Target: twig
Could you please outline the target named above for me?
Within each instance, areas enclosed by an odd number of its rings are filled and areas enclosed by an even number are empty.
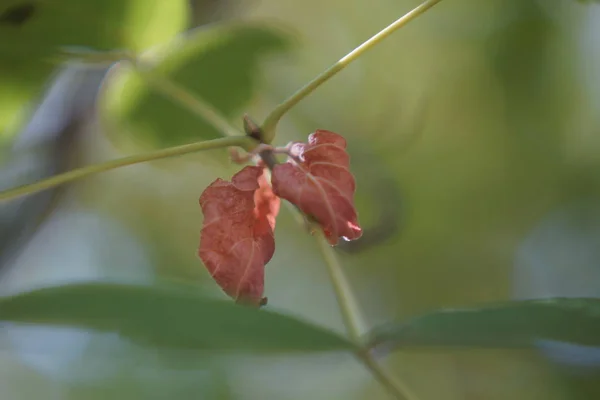
[[[361,313],[356,300],[352,294],[353,292],[335,253],[320,228],[316,228],[316,233],[318,245],[326,264],[328,272],[330,276],[336,297],[345,326],[351,340],[362,346],[361,332],[363,324],[361,320]],[[385,387],[392,396],[399,400],[416,400],[418,399],[406,385],[399,381],[394,379],[374,358],[372,354],[366,349],[361,349],[355,355],[371,372],[380,384]]]
[[[125,166],[161,159],[178,156],[190,153],[232,146],[237,146],[249,148],[257,143],[254,139],[244,136],[222,138],[183,145],[116,159],[101,163],[91,165],[70,171],[32,184],[24,185],[4,191],[0,193],[0,201],[5,201],[45,190],[73,181],[99,173]]]
[[[316,77],[276,107],[266,118],[262,125],[263,135],[265,143],[271,143],[275,136],[276,127],[280,119],[295,105],[310,94],[317,88],[334,76],[351,63],[396,31],[421,15],[443,0],[426,0],[426,1],[392,23],[360,45]]]

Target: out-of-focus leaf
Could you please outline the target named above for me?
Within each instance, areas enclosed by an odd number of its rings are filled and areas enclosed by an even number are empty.
[[[187,0],[56,0],[50,1],[18,0],[0,0],[0,76],[0,99],[3,108],[0,114],[0,133],[8,126],[12,128],[23,104],[38,92],[55,67],[56,57],[62,48],[91,48],[97,50],[128,49],[134,51],[140,51],[155,45],[164,43],[187,27],[189,6]]]
[[[262,26],[243,24],[235,24],[203,28],[190,34],[158,56],[158,61],[151,68],[152,73],[173,83],[212,106],[226,117],[233,117],[251,100],[256,85],[259,62],[265,54],[286,49],[288,43],[283,34],[276,30]],[[106,89],[102,99],[102,109],[108,119],[127,129],[140,140],[151,145],[160,147],[219,137],[223,134],[181,105],[159,93],[134,70],[125,66],[117,66],[106,83]]]
[[[103,283],[84,283],[43,288],[0,299],[0,320],[5,321],[76,327],[102,331],[117,332],[124,337],[145,345],[163,348],[191,350],[302,351],[317,351],[352,350],[353,346],[349,341],[325,329],[289,316],[205,297],[187,287],[165,286],[149,286]]]
[[[600,345],[600,299],[590,298],[549,298],[549,299],[513,301],[475,308],[440,310],[402,322],[393,323],[374,330],[371,334],[369,340],[373,347],[411,347],[415,346],[434,347],[491,347],[495,348],[532,347],[535,341],[540,339],[557,340],[585,345]]]
[[[50,55],[65,46],[90,47],[98,50],[109,50],[120,48],[139,51],[164,42],[186,27],[188,16],[187,0],[88,0],[83,2],[78,0],[30,1],[24,0],[2,0],[0,4],[0,31],[3,38],[0,48],[3,59],[31,59],[34,55]]]

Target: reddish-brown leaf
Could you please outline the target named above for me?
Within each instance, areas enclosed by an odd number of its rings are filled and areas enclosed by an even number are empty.
[[[257,305],[261,304],[264,288],[264,267],[271,259],[275,250],[274,235],[275,219],[279,210],[280,200],[273,192],[264,174],[265,168],[256,166],[247,166],[234,176],[231,182],[217,179],[205,189],[199,200],[204,217],[200,240],[199,255],[212,276],[227,294],[239,302]]]
[[[288,162],[276,165],[273,170],[272,177],[273,190],[275,194],[293,203],[305,213],[318,221],[331,244],[335,245],[341,237],[347,240],[354,240],[360,238],[362,231],[357,220],[357,214],[354,204],[355,180],[349,169],[349,156],[346,150],[346,140],[338,134],[324,130],[318,130],[309,136],[308,143],[295,143],[290,149],[290,155]]]

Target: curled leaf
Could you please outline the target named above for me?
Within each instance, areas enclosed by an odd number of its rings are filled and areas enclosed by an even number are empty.
[[[321,226],[330,243],[336,245],[340,237],[346,240],[355,240],[361,236],[362,230],[358,223],[356,210],[354,204],[355,180],[349,169],[349,156],[346,150],[346,140],[338,134],[324,130],[317,130],[309,136],[308,143],[295,143],[290,147],[289,152],[290,157],[286,163],[278,164],[273,168],[272,181],[274,193],[296,205],[299,209],[316,220]]]
[[[215,280],[227,294],[239,302],[258,305],[263,304],[264,278],[264,267],[271,259],[275,250],[274,235],[275,219],[279,210],[280,200],[273,192],[264,174],[265,168],[256,166],[247,166],[235,175],[230,183],[219,178],[205,189],[199,200],[204,216],[203,226],[200,239],[199,256]]]

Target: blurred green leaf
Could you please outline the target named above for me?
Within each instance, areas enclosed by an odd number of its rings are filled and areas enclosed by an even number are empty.
[[[39,324],[76,327],[104,331],[116,332],[141,344],[163,348],[194,350],[311,351],[353,350],[353,345],[345,339],[332,332],[292,317],[268,311],[237,305],[232,302],[207,298],[185,286],[157,286],[153,287],[106,283],[83,283],[43,288],[0,299],[0,320]]]
[[[525,347],[532,346],[536,340],[545,339],[562,341],[586,345],[600,345],[600,299],[590,298],[549,298],[551,299],[515,301],[474,308],[439,310],[402,322],[393,323],[374,330],[368,339],[372,346],[399,347],[424,346],[429,347]]]
[[[158,56],[158,62],[152,66],[152,73],[165,78],[212,106],[227,118],[237,116],[245,105],[252,99],[257,81],[259,62],[265,54],[288,49],[288,43],[282,32],[260,25],[236,24],[212,26],[193,32]],[[219,137],[223,135],[180,104],[159,93],[131,68],[120,66],[113,71],[107,82],[106,90],[101,99],[101,108],[109,119],[126,128],[138,139],[153,146],[160,147]]]
[[[0,51],[3,60],[10,59],[30,60],[37,55],[49,55],[66,46],[88,47],[98,50],[128,49],[134,51],[140,51],[165,42],[186,27],[188,18],[188,6],[186,0],[90,0],[84,1],[72,0],[35,1],[19,0],[0,0],[0,34],[3,39],[0,45]]]
[[[50,1],[0,0],[0,74],[0,99],[2,106],[0,113],[0,134],[8,125],[12,128],[23,104],[38,92],[56,65],[57,57],[61,48],[90,48],[98,50],[128,49],[134,51],[140,51],[165,42],[187,27],[188,19],[188,2],[184,0],[58,0]]]

